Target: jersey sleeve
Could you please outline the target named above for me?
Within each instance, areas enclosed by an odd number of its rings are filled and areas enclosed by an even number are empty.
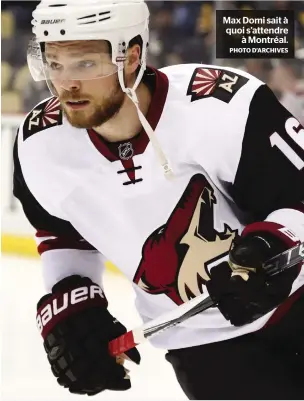
[[[271,90],[265,85],[261,85],[255,92],[250,102],[248,115],[242,140],[241,154],[226,154],[227,159],[239,156],[237,169],[229,184],[229,193],[239,208],[252,215],[253,220],[258,221],[266,220],[280,224],[290,229],[303,241],[304,235],[304,130],[300,123],[277,99]]]
[[[38,252],[41,256],[44,282],[47,291],[50,291],[53,285],[65,277],[75,274],[88,277],[97,284],[101,284],[101,279],[104,266],[104,259],[103,255],[84,239],[80,235],[70,222],[52,215],[40,205],[38,201],[29,189],[23,174],[18,152],[18,134],[14,145],[13,156],[14,162],[13,193],[20,201],[26,217],[30,223],[36,230],[35,238]]]

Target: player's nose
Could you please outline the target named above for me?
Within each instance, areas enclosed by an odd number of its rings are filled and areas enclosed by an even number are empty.
[[[79,80],[62,80],[61,85],[60,84],[61,88],[62,88],[67,91],[80,90],[80,88],[81,84]]]

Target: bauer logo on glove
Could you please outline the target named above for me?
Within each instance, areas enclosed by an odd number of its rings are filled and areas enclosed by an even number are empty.
[[[73,313],[73,310],[78,311],[82,309],[80,304],[88,301],[92,305],[100,303],[100,299],[106,300],[103,292],[99,286],[93,284],[89,286],[85,286],[73,289],[69,292],[64,292],[61,296],[55,295],[48,299],[47,304],[44,304],[38,311],[36,320],[38,328],[41,333],[43,332],[45,326],[55,317],[57,320],[62,318],[68,313]],[[87,303],[82,305],[86,307]],[[52,325],[56,324],[54,322]]]

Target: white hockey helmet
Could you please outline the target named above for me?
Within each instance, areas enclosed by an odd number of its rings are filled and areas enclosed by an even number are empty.
[[[45,42],[62,41],[93,40],[106,40],[110,42],[112,50],[112,61],[119,71],[119,79],[123,90],[125,91],[122,71],[128,45],[131,40],[139,35],[141,36],[142,40],[141,66],[133,89],[136,89],[141,79],[146,68],[146,59],[147,47],[149,39],[149,10],[144,0],[42,0],[33,12],[32,29],[35,36],[34,40],[30,44],[28,51],[28,64],[34,80],[47,79],[47,77],[40,78],[44,73],[41,63],[42,59],[41,48],[41,44]]]

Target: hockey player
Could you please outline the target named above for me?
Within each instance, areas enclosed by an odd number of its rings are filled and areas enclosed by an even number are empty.
[[[125,327],[111,316],[101,280],[103,261],[106,257],[120,268],[133,284],[137,297],[136,306],[144,321],[154,318],[202,293],[208,292],[219,305],[154,338],[152,343],[167,350],[166,358],[173,366],[177,379],[189,399],[299,399],[304,397],[304,331],[303,306],[304,274],[299,265],[270,279],[262,272],[262,262],[304,240],[304,130],[297,120],[280,104],[267,86],[255,77],[235,69],[199,64],[179,65],[157,70],[146,66],[149,11],[142,0],[64,0],[42,0],[33,13],[34,38],[28,49],[28,64],[35,80],[46,79],[53,96],[39,103],[27,116],[20,127],[14,150],[14,193],[21,202],[28,219],[37,230],[36,239],[42,262],[46,293],[38,303],[37,323],[43,338],[48,361],[59,384],[73,393],[93,395],[107,389],[124,391],[132,386],[123,366],[108,354],[108,342],[126,331]],[[135,348],[127,355],[139,364],[139,352]],[[117,294],[124,310],[123,294]]]

